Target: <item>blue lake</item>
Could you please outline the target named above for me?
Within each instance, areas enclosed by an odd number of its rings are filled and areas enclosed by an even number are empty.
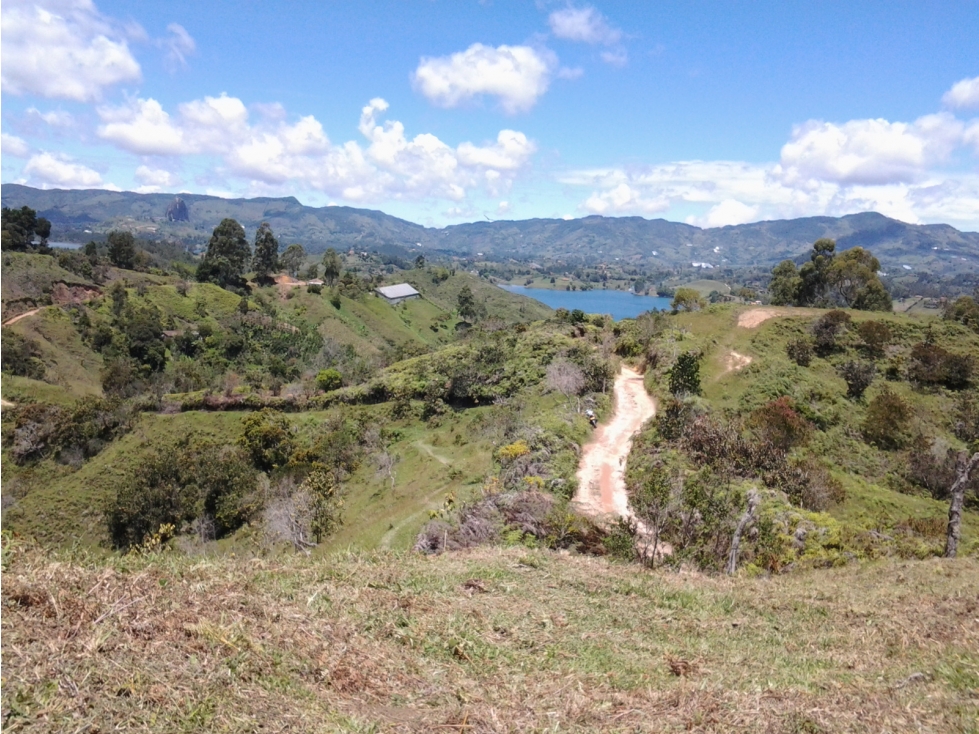
[[[662,297],[638,296],[628,292],[607,290],[571,291],[543,289],[512,285],[499,285],[505,290],[527,296],[539,301],[553,308],[580,309],[587,313],[610,314],[614,319],[633,318],[646,311],[670,309],[671,299]]]

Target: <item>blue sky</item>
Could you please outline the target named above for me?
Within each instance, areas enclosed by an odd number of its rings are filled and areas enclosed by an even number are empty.
[[[2,12],[2,180],[46,187],[209,193],[228,196],[293,195],[308,205],[344,204],[378,209],[432,226],[480,219],[640,215],[714,226],[758,220],[873,210],[910,222],[945,222],[979,231],[979,2],[549,2],[417,0],[342,2],[3,0]]]

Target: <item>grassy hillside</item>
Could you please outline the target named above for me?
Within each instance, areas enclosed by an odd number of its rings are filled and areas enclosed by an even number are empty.
[[[4,252],[2,256],[2,317],[4,321],[16,315],[37,307],[49,304],[60,295],[63,301],[68,302],[71,291],[95,294],[100,290],[93,282],[60,267],[54,257],[14,252]],[[55,293],[56,287],[60,285],[59,293]]]
[[[470,551],[432,559],[414,554],[337,554],[327,562],[298,556],[245,559],[186,557],[171,553],[97,559],[83,553],[51,555],[4,536],[2,716],[10,730],[30,732],[117,728],[152,732],[197,731],[561,731],[976,732],[979,642],[974,621],[977,560],[896,562],[752,580],[647,572],[603,560],[519,549]]]
[[[914,361],[912,349],[928,340],[953,353],[979,357],[979,336],[964,325],[927,316],[849,312],[852,322],[840,331],[835,346],[824,355],[814,354],[808,367],[797,364],[787,355],[788,344],[812,339],[813,324],[827,312],[813,309],[749,309],[731,306],[712,306],[701,312],[681,314],[665,322],[650,348],[659,361],[646,375],[648,389],[660,397],[660,424],[649,424],[629,463],[636,466],[635,486],[651,480],[642,472],[685,471],[691,481],[731,483],[732,518],[744,510],[747,488],[762,488],[782,539],[771,542],[786,552],[775,564],[810,558],[808,562],[829,564],[891,552],[920,556],[942,552],[949,501],[942,495],[954,478],[954,452],[972,448],[972,440],[959,437],[972,426],[961,410],[975,397],[974,389],[949,389],[938,386],[915,386],[905,377]],[[784,449],[769,446],[760,456],[736,458],[734,462],[756,462],[758,467],[726,466],[727,451],[752,453],[752,442],[765,440],[772,414],[763,412],[779,399],[786,400],[805,431],[805,439],[786,448],[787,470],[766,464],[764,453],[775,454]],[[906,408],[894,446],[880,446],[866,436],[867,419],[875,398],[882,394],[894,395]],[[699,356],[701,395],[676,403],[668,390],[670,368],[683,352]],[[838,498],[813,500],[813,515],[783,505],[786,490],[791,496],[795,482],[823,476],[826,491]],[[876,376],[862,398],[849,397],[840,368],[853,362],[876,367]],[[875,357],[859,334],[864,322],[888,325],[889,337],[882,351]],[[967,553],[979,549],[979,516],[974,501],[962,521]],[[686,425],[677,437],[668,437],[662,419],[671,406],[678,406]],[[811,528],[806,545],[788,542],[798,527]],[[729,443],[738,432],[746,443],[737,447]],[[815,537],[823,538],[814,547],[807,544]]]

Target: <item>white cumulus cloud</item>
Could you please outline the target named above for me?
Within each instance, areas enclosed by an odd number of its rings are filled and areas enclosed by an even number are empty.
[[[816,121],[810,121],[795,128],[790,141],[782,147],[781,162],[787,177],[857,184],[882,184],[900,181],[911,181],[930,167],[945,160],[962,141],[964,124],[947,113],[939,113],[925,116],[912,123],[892,122],[882,119],[861,119],[839,124]]]
[[[42,188],[54,187],[69,188],[94,188],[103,186],[102,176],[96,171],[76,162],[66,155],[43,152],[31,157],[24,169],[25,174],[31,182],[39,183]]]
[[[16,136],[5,133],[0,133],[0,151],[4,155],[10,155],[16,157],[26,157],[29,153],[30,148],[26,141]]]
[[[719,227],[742,224],[758,220],[759,206],[750,206],[734,199],[726,199],[710,209],[702,222],[692,222],[708,227]]]
[[[621,183],[613,188],[600,192],[593,193],[583,204],[583,209],[593,214],[652,213],[664,211],[669,207],[669,200],[655,195],[646,197],[640,189],[633,187],[626,183]]]
[[[304,116],[292,122],[281,105],[259,105],[253,120],[242,100],[224,95],[179,104],[175,114],[171,114],[155,99],[135,99],[122,106],[98,108],[103,122],[96,134],[122,149],[136,154],[163,156],[206,155],[215,157],[224,173],[246,181],[251,190],[271,192],[276,186],[298,185],[356,202],[435,197],[460,202],[475,188],[496,196],[504,195],[536,151],[536,145],[518,130],[502,129],[494,140],[481,144],[466,141],[454,148],[430,133],[422,133],[409,138],[401,121],[381,119],[389,107],[386,101],[377,97],[362,109],[358,128],[365,141],[332,142],[315,116]],[[176,179],[156,180],[147,168],[136,176],[145,187],[173,186]]]
[[[552,12],[549,16],[548,21],[552,32],[556,37],[568,40],[593,44],[612,45],[619,42],[623,36],[622,31],[611,26],[603,15],[593,7],[587,6],[579,8],[571,6]]]
[[[443,57],[423,57],[412,77],[415,87],[432,102],[442,107],[455,107],[472,99],[486,95],[499,98],[501,107],[510,114],[529,110],[547,90],[557,64],[556,58],[551,52],[526,46],[500,46],[495,48],[476,43],[464,51]]]
[[[180,178],[172,172],[164,169],[155,169],[145,165],[141,165],[135,170],[134,179],[142,185],[137,190],[138,193],[154,193],[168,189],[172,189],[178,186],[182,183]]]
[[[141,77],[141,68],[128,47],[129,36],[142,29],[123,29],[98,12],[92,0],[5,0],[0,8],[0,42],[2,61],[0,72],[3,91],[17,95],[30,94],[53,98],[62,98],[84,102],[98,100],[105,88],[124,82],[138,81]]]
[[[979,76],[976,77],[963,79],[954,84],[949,91],[944,94],[942,100],[946,106],[954,108],[979,108]]]

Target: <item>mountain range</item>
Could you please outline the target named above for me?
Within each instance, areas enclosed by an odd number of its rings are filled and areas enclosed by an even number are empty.
[[[386,251],[437,250],[479,260],[553,260],[581,263],[621,260],[648,267],[693,268],[766,267],[784,259],[804,260],[814,241],[824,236],[835,239],[840,250],[860,245],[873,251],[885,270],[943,273],[979,270],[979,232],[962,232],[946,224],[914,225],[871,212],[835,217],[815,217],[759,222],[708,229],[661,219],[591,216],[575,219],[541,219],[475,222],[431,229],[378,211],[341,206],[305,207],[295,197],[235,199],[193,194],[147,194],[101,190],[43,190],[16,184],[2,184],[2,206],[29,206],[51,221],[53,240],[82,242],[115,229],[129,229],[140,237],[181,242],[192,248],[205,245],[214,227],[225,217],[235,218],[251,233],[266,220],[283,245],[297,241],[314,254],[327,248]]]

